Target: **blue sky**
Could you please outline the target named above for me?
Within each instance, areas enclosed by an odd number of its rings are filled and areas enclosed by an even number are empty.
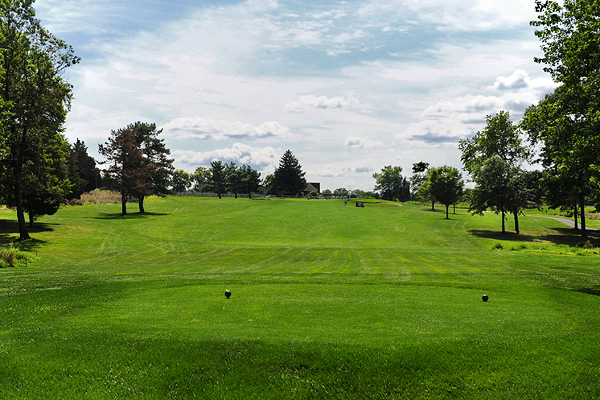
[[[34,5],[38,17],[51,32],[73,46],[83,61],[69,70],[65,77],[73,84],[75,97],[65,130],[71,143],[77,138],[85,141],[92,155],[97,158],[98,143],[105,142],[112,131],[137,121],[157,123],[178,168],[191,172],[215,159],[251,165],[265,175],[273,172],[285,150],[290,149],[299,160],[309,181],[321,182],[321,188],[374,189],[372,174],[387,165],[401,166],[405,175],[411,175],[412,164],[422,160],[433,166],[449,165],[461,167],[457,140],[468,137],[485,127],[485,117],[506,109],[517,122],[526,108],[554,89],[554,83],[532,59],[540,53],[538,41],[528,23],[535,18],[534,0],[497,0],[297,1],[252,0],[244,1],[74,0],[38,0]]]

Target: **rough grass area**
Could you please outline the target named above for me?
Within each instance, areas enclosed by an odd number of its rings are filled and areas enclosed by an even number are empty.
[[[548,218],[522,217],[522,235],[500,234],[500,219],[497,215],[471,216],[459,209],[446,220],[444,211],[431,212],[428,206],[368,204],[361,209],[340,200],[272,199],[212,199],[173,197],[148,199],[145,214],[120,215],[120,205],[88,205],[63,208],[53,216],[42,218],[30,241],[21,243],[21,251],[38,252],[38,260],[25,268],[0,268],[0,399],[226,398],[249,399],[449,399],[595,399],[600,393],[600,255],[580,256],[560,249],[596,250],[600,242],[596,232],[590,232],[591,249],[582,249],[578,232]],[[0,243],[9,244],[17,237],[13,211],[0,211]],[[229,300],[223,295],[227,288],[232,294]]]

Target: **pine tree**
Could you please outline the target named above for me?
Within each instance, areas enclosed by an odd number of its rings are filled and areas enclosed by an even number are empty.
[[[275,169],[273,179],[271,183],[274,193],[286,195],[296,195],[304,190],[307,184],[304,177],[305,173],[302,168],[297,159],[290,150],[287,150],[281,159],[278,168]]]

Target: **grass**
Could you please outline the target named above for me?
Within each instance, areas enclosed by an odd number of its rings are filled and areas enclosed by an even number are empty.
[[[147,214],[119,215],[120,205],[87,205],[63,208],[53,216],[43,218],[32,234],[35,240],[16,245],[38,257],[26,267],[0,268],[0,399],[25,398],[298,398],[389,399],[398,398],[591,399],[600,396],[600,314],[600,270],[595,248],[583,253],[567,252],[583,240],[572,230],[551,219],[528,217],[520,219],[522,235],[498,233],[500,222],[498,215],[470,216],[462,209],[445,221],[445,212],[429,212],[428,207],[369,204],[359,209],[340,200],[269,200],[178,198],[148,198]],[[12,211],[0,211],[0,243],[11,243],[17,235]],[[590,240],[597,248],[600,240],[593,232]],[[485,292],[491,297],[485,304],[480,298]],[[233,292],[229,300],[223,295],[227,288]],[[499,243],[504,250],[491,250]]]

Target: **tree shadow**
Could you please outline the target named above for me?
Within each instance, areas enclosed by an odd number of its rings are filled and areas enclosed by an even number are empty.
[[[573,291],[581,293],[593,295],[598,296],[600,296],[600,288],[582,288],[578,289],[572,289]]]
[[[514,232],[507,232],[503,234],[499,231],[483,230],[470,230],[466,233],[479,237],[501,241],[520,242],[527,242],[544,241],[556,244],[565,244],[573,247],[589,239],[594,240],[600,239],[600,231],[587,231],[588,238],[582,237],[579,229],[564,227],[566,228],[547,228],[554,233],[536,235],[518,234]]]
[[[93,217],[88,217],[88,218],[104,220],[114,220],[121,219],[125,220],[130,219],[143,219],[154,216],[164,216],[169,214],[163,213],[157,213],[145,212],[143,213],[138,212],[134,213],[128,213],[124,215],[120,213],[101,213],[97,216]]]
[[[30,251],[35,249],[46,242],[46,241],[33,238],[25,240],[19,240],[19,227],[17,221],[13,220],[0,219],[0,245],[6,245],[14,243],[18,243],[21,250],[26,251]],[[40,223],[36,223],[33,228],[28,226],[27,229],[31,235],[42,232],[50,232],[55,230],[51,227],[57,224]]]

